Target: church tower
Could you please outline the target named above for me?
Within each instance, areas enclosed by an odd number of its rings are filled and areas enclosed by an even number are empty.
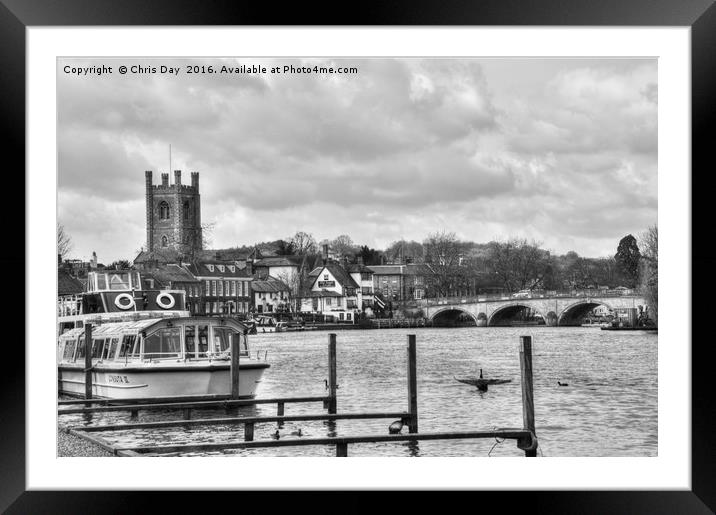
[[[202,239],[199,186],[199,172],[191,172],[191,185],[181,185],[181,170],[174,170],[174,184],[169,185],[169,173],[161,173],[161,185],[152,185],[152,171],[145,171],[146,207],[147,251],[173,250],[183,254],[190,254],[202,249]]]

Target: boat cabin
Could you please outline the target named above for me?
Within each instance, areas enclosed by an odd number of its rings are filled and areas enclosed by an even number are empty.
[[[92,328],[92,339],[91,354],[93,363],[113,362],[118,363],[142,363],[160,361],[174,361],[228,359],[233,340],[237,339],[240,350],[240,356],[248,356],[248,344],[246,336],[246,326],[232,319],[224,319],[213,317],[185,318],[147,319],[101,324]],[[84,365],[85,355],[85,328],[75,328],[60,335],[58,339],[58,362],[65,364],[75,363]]]

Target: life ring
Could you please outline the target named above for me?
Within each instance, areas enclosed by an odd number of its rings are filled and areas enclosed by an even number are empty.
[[[133,308],[135,304],[134,298],[128,293],[123,293],[118,295],[115,299],[114,303],[119,309],[126,310]],[[126,304],[121,302],[124,298],[128,301]]]
[[[157,295],[156,301],[159,306],[164,309],[169,309],[173,308],[175,304],[175,300],[173,296],[165,292],[163,292]],[[163,297],[169,299],[165,302],[162,301]]]

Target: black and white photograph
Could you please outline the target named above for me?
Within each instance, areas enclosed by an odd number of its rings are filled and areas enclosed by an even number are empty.
[[[57,145],[57,457],[447,457],[580,457],[659,457],[658,163],[659,60],[653,57],[221,57],[58,57],[56,73]]]

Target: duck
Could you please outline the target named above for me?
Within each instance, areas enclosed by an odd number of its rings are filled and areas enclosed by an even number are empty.
[[[568,383],[563,383],[559,381],[558,380],[558,385],[561,386],[568,386]]]
[[[302,429],[300,428],[296,431],[291,432],[291,435],[296,436],[302,437]]]
[[[398,420],[390,424],[389,429],[389,434],[398,434],[402,431],[403,425],[404,425],[402,420]]]
[[[278,440],[280,438],[280,434],[278,429],[272,434],[272,438]]]

